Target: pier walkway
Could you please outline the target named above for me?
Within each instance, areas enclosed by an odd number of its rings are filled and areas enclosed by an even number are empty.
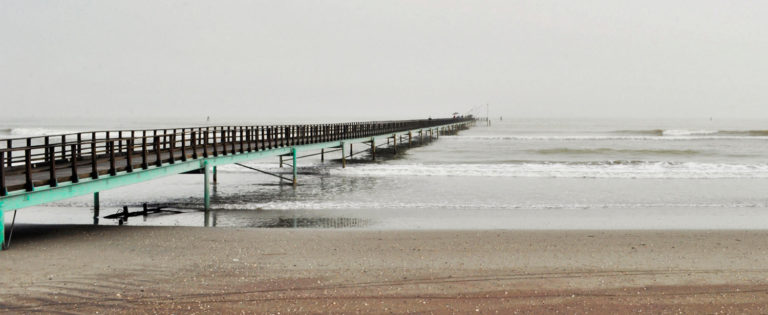
[[[201,171],[205,177],[204,208],[209,209],[209,174],[216,166],[243,162],[270,156],[290,156],[293,173],[293,185],[297,185],[297,152],[313,150],[336,148],[341,150],[342,166],[345,166],[345,144],[368,143],[374,160],[377,139],[391,139],[395,149],[399,141],[411,141],[416,136],[421,140],[445,131],[465,128],[476,121],[472,117],[462,118],[296,125],[262,126],[213,126],[167,129],[99,131],[0,140],[0,244],[5,244],[4,212],[92,193],[98,204],[98,192],[176,174]]]

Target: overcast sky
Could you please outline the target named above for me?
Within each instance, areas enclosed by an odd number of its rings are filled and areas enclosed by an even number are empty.
[[[72,1],[0,0],[0,114],[7,117],[121,116],[128,120],[178,115],[194,119],[210,115],[217,120],[240,120],[313,117],[333,120],[436,117],[490,102],[493,115],[547,117],[768,117],[768,1],[511,1],[283,1]]]

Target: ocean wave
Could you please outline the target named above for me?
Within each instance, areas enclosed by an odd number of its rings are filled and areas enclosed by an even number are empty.
[[[662,136],[687,136],[708,135],[714,135],[718,134],[719,131],[707,130],[684,130],[672,129],[670,130],[665,130],[662,132]]]
[[[736,136],[755,137],[768,136],[768,130],[717,130],[695,129],[694,130],[688,129],[652,129],[650,130],[620,130],[611,132],[615,134],[634,135],[641,135],[664,136],[668,137],[691,136]]]
[[[418,164],[396,165],[368,165],[351,167],[344,169],[329,170],[332,175],[351,176],[377,176],[381,177],[400,176],[456,176],[489,177],[557,178],[626,178],[649,179],[716,179],[739,178],[768,178],[768,164],[739,164],[680,162],[621,161],[590,161],[586,162],[526,162],[502,164]]]
[[[614,154],[618,153],[623,154],[642,154],[663,155],[684,156],[697,155],[701,153],[700,151],[692,150],[659,149],[615,149],[607,148],[585,149],[559,148],[549,149],[531,150],[531,152],[544,155],[556,155],[563,154],[580,155],[603,154]]]
[[[661,129],[653,129],[651,130],[620,130],[614,131],[611,133],[617,134],[638,135],[645,135],[662,136],[665,130]]]
[[[709,136],[632,136],[606,135],[602,136],[586,135],[568,135],[564,136],[554,135],[507,135],[503,136],[455,136],[441,137],[440,140],[457,141],[464,141],[468,140],[477,141],[683,141],[706,140],[768,140],[768,136]]]
[[[719,131],[720,134],[727,135],[738,135],[759,136],[768,136],[768,130],[751,130],[747,131]]]
[[[274,201],[262,203],[232,204],[216,204],[216,210],[253,210],[257,209],[266,210],[366,210],[389,209],[447,209],[470,210],[504,210],[525,209],[536,210],[559,209],[588,209],[611,208],[618,209],[663,208],[752,208],[765,207],[765,204],[747,203],[577,203],[571,204],[549,203],[509,203],[477,202],[459,203],[455,201],[433,202],[408,202],[344,201],[322,201],[309,200],[305,201]]]

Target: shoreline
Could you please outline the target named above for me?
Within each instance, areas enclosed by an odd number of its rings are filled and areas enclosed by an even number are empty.
[[[702,207],[670,206],[641,208],[599,207],[581,209],[563,208],[543,209],[491,209],[399,208],[323,209],[319,210],[305,209],[215,209],[207,213],[199,209],[169,207],[168,210],[179,211],[172,214],[151,214],[145,217],[130,217],[127,226],[160,226],[169,227],[180,226],[197,227],[210,226],[232,228],[284,228],[297,227],[301,228],[334,229],[338,228],[364,230],[427,230],[431,231],[452,230],[474,231],[479,230],[572,230],[576,231],[599,230],[623,231],[628,230],[666,231],[687,230],[761,230],[768,227],[768,212],[765,207]],[[57,225],[92,225],[92,208],[85,206],[46,206],[21,209],[16,224],[36,224],[45,225],[55,221]],[[103,215],[117,213],[121,207],[110,205],[102,208]],[[99,218],[99,225],[116,226],[117,220]],[[130,212],[140,211],[140,205],[131,205]],[[10,223],[13,213],[6,212],[6,222]]]
[[[104,310],[120,313],[222,312],[295,313],[334,312],[344,313],[423,312],[445,313],[478,311],[484,313],[579,311],[614,312],[631,311],[738,312],[743,313],[766,312],[768,303],[768,241],[768,230],[603,230],[359,230],[291,229],[46,225],[17,225],[11,249],[0,253],[4,294],[0,296],[0,310],[15,312],[94,312]]]

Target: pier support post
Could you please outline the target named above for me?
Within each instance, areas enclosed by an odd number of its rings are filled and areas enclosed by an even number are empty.
[[[321,154],[320,152],[321,158],[321,163],[324,163],[324,149],[325,148],[321,149]]]
[[[342,164],[342,168],[345,168],[346,166],[346,158],[345,147],[345,143],[343,142],[341,142],[341,148]]]
[[[350,159],[354,154],[353,148],[353,144],[351,143],[350,142],[349,147]]]
[[[99,192],[94,192],[93,196],[94,200],[93,217],[94,225],[97,225],[100,214],[100,199]]]
[[[209,175],[210,169],[208,164],[208,160],[203,162],[204,176],[204,211],[208,211],[210,207],[210,190]]]
[[[123,206],[122,218],[123,222],[128,222],[129,214],[128,206]]]
[[[5,234],[4,223],[4,209],[3,211],[0,207],[0,251],[2,251],[5,244]]]
[[[377,160],[376,159],[376,151],[375,138],[371,138],[371,156],[373,161]]]
[[[217,184],[217,167],[215,166],[213,166],[213,183],[214,185]]]
[[[279,167],[282,168],[283,166],[283,156],[281,155],[279,155]]]
[[[410,130],[408,133],[408,143],[409,149],[412,145],[412,133]]]
[[[295,147],[291,149],[292,157],[293,177],[293,186],[296,187],[297,185],[297,164],[296,166],[297,160],[297,151]]]
[[[393,154],[396,155],[397,153],[397,134],[396,134],[392,136],[393,140]]]

